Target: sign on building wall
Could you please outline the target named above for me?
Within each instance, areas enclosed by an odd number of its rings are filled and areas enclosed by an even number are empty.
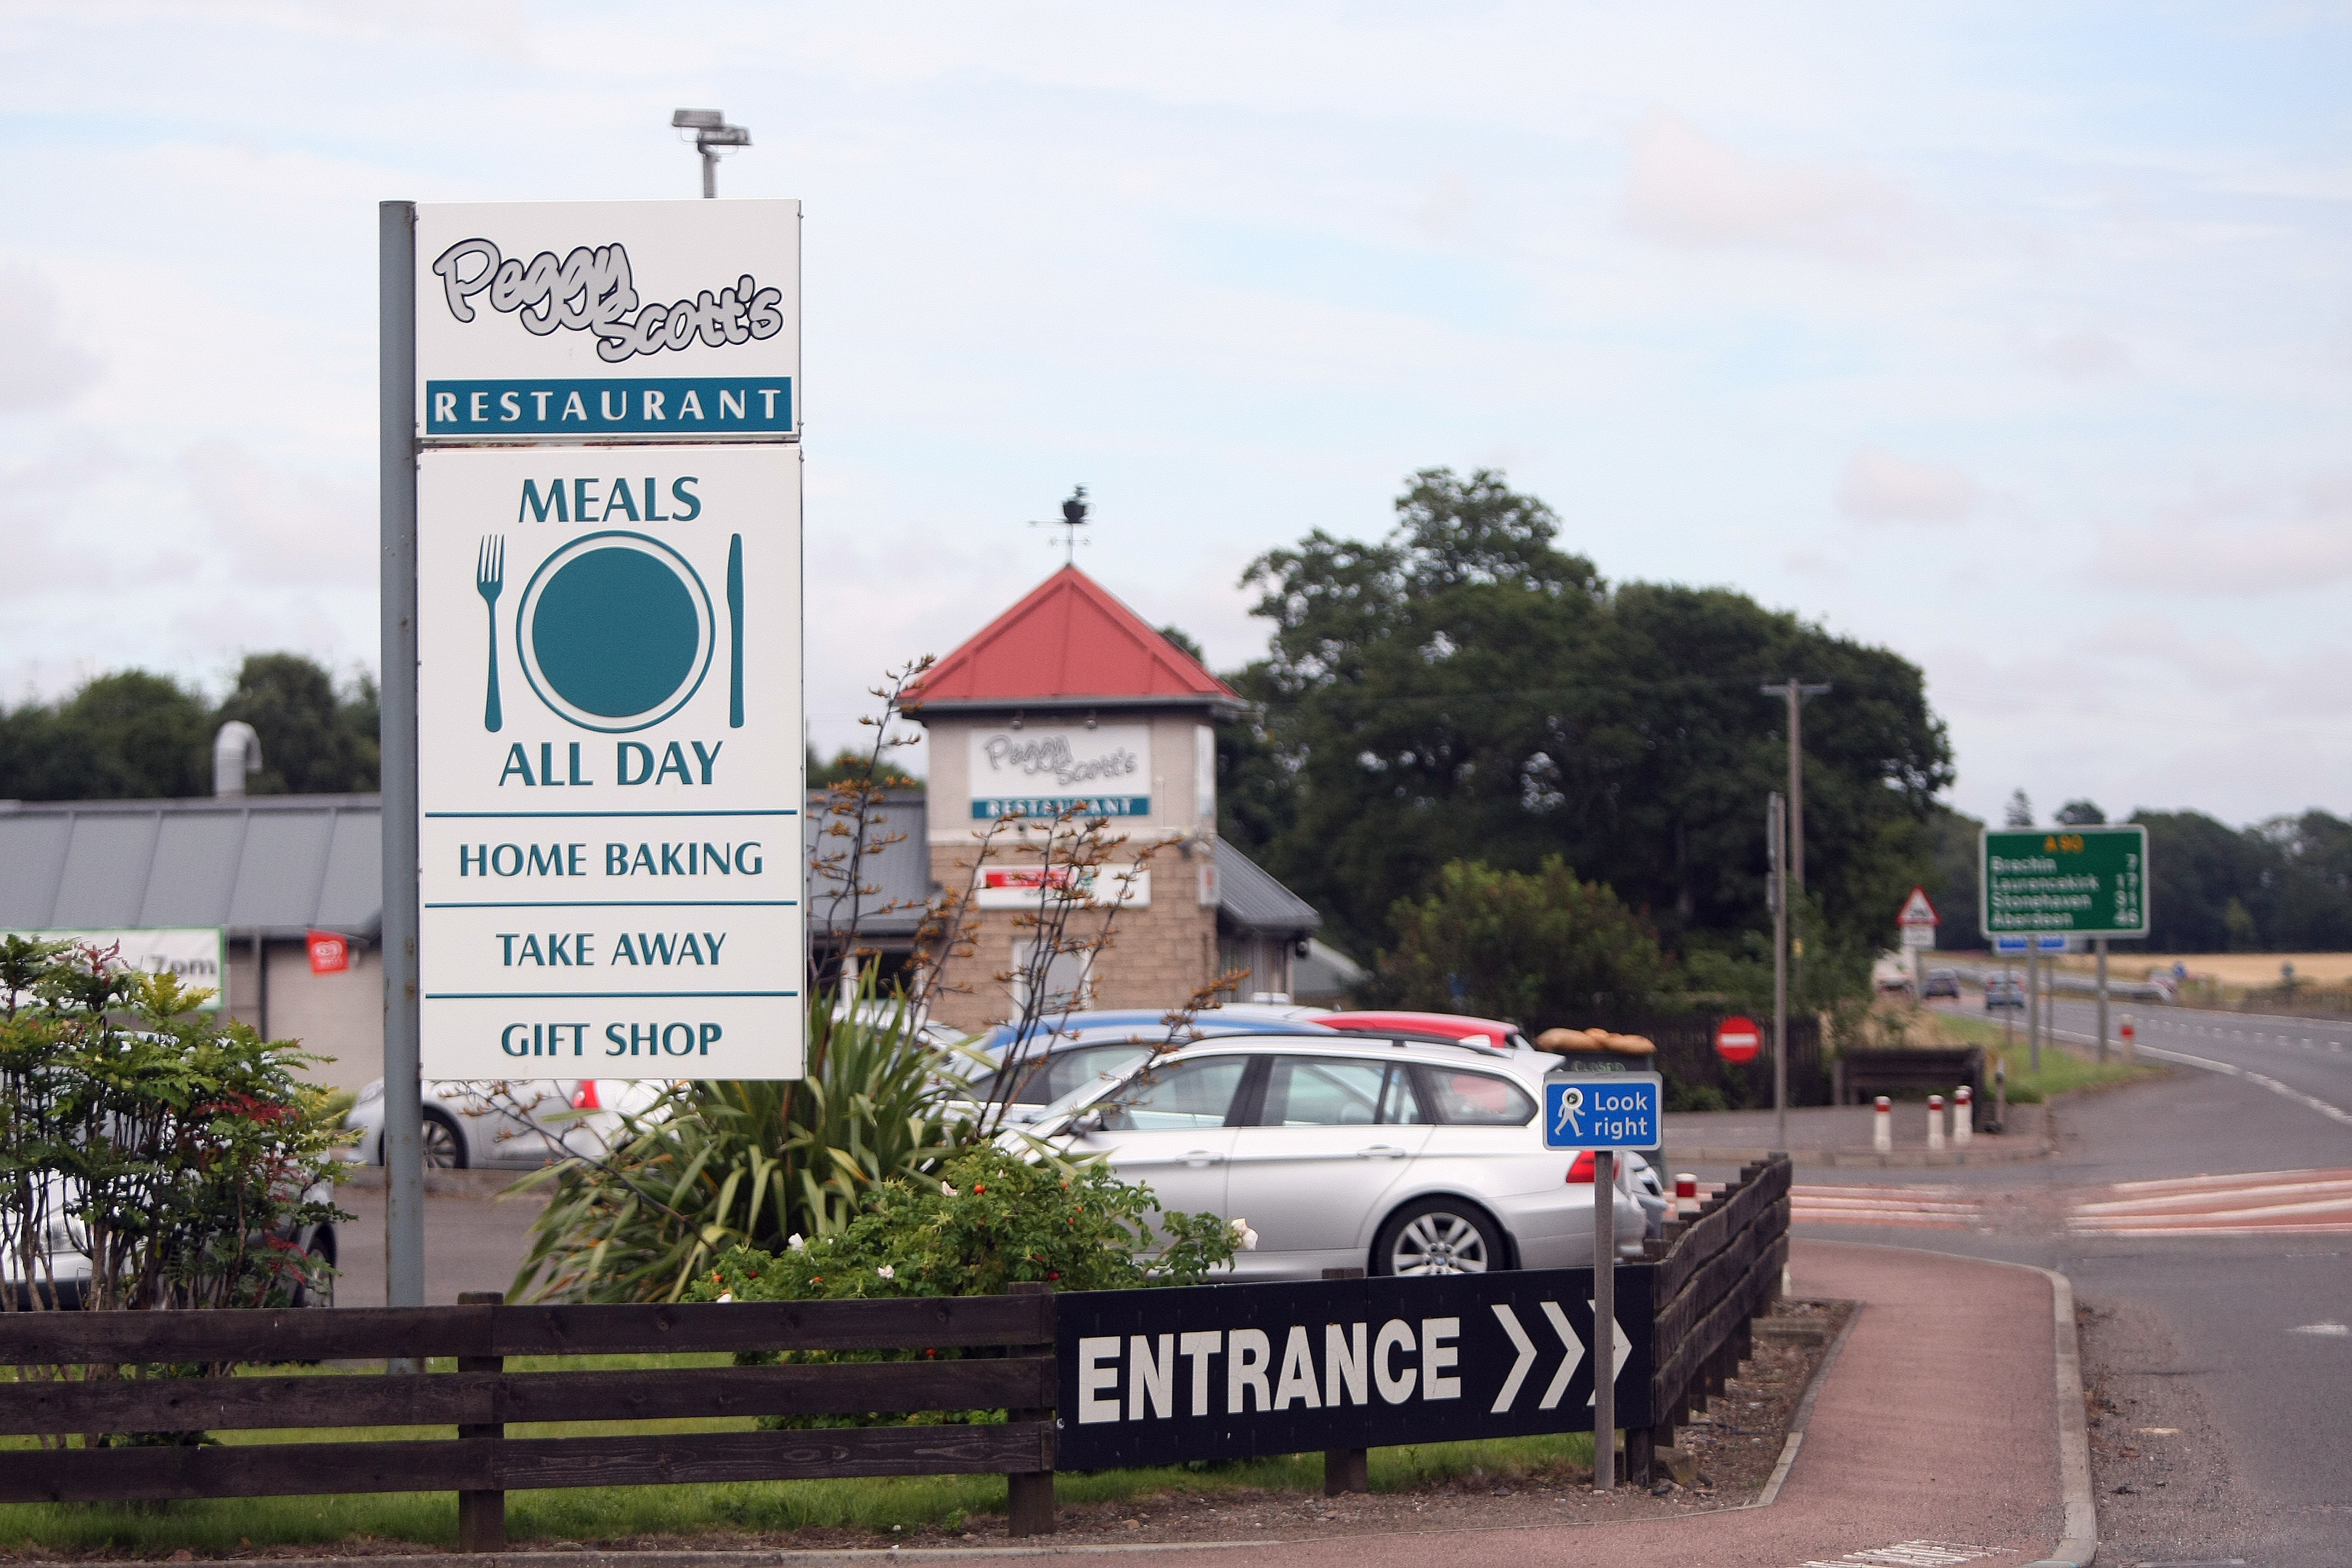
[[[416,212],[418,799],[422,1059],[425,1077],[478,1080],[524,1075],[790,1079],[803,1075],[801,538],[795,202],[421,205]]]
[[[798,203],[786,201],[423,205],[416,211],[417,436],[429,440],[784,439],[799,431]]]
[[[977,729],[969,735],[970,817],[985,822],[1017,811],[1031,818],[1050,818],[1070,809],[1111,817],[1146,817],[1151,811],[1151,756],[1150,727],[1139,724],[1112,724],[1094,728],[1034,726]]]
[[[116,950],[116,962],[124,968],[149,974],[172,973],[189,987],[209,989],[215,994],[195,1011],[217,1014],[227,1004],[226,935],[224,928],[84,929],[0,931],[0,938],[17,935],[35,942],[65,942]]]

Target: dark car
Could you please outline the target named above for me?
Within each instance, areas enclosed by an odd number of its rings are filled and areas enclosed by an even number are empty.
[[[1922,998],[1944,996],[1958,999],[1960,994],[1959,978],[1956,970],[1949,968],[1935,968],[1927,971],[1922,988]]]

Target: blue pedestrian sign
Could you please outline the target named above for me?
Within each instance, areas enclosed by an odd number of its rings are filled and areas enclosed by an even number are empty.
[[[1610,1073],[1548,1077],[1545,1085],[1545,1147],[1557,1150],[1653,1149],[1661,1145],[1662,1080],[1656,1073]]]

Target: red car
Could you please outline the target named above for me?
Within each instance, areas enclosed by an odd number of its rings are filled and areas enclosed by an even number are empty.
[[[1503,1021],[1459,1015],[1407,1011],[1383,1012],[1340,1012],[1312,1016],[1311,1022],[1345,1032],[1374,1034],[1394,1032],[1456,1039],[1483,1038],[1504,1049],[1528,1049],[1533,1047],[1516,1025]]]

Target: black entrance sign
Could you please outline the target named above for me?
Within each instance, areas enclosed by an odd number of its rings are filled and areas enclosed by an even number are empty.
[[[1057,1468],[1078,1469],[1592,1429],[1592,1272],[1590,1268],[1069,1294],[1055,1299],[1058,1370]],[[1617,1339],[1616,1424],[1629,1429],[1652,1426],[1653,1265],[1623,1265],[1615,1269]]]

